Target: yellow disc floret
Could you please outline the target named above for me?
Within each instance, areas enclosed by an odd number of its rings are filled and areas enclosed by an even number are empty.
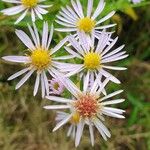
[[[96,68],[100,67],[101,63],[101,56],[99,54],[92,52],[88,53],[87,53],[84,58],[84,66],[88,69],[98,69]]]
[[[59,86],[59,83],[56,82],[53,86],[54,89],[57,90],[58,90]]]
[[[80,31],[89,32],[91,32],[95,26],[95,21],[88,17],[86,17],[81,19],[77,22],[77,26]]]
[[[39,48],[37,49],[32,51],[30,58],[31,56],[31,64],[35,69],[40,70],[46,69],[50,66],[51,62],[51,58],[49,52],[49,51]]]
[[[70,123],[73,124],[78,124],[80,120],[80,116],[78,112],[75,112],[70,120]]]
[[[21,0],[22,3],[25,7],[32,8],[36,6],[38,2],[38,0]]]

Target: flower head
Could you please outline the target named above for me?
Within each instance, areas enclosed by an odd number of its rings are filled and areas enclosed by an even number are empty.
[[[12,8],[8,8],[1,11],[4,15],[9,15],[7,16],[15,15],[21,13],[23,14],[17,19],[18,20],[14,23],[17,24],[22,20],[23,20],[27,13],[30,12],[31,14],[32,21],[35,22],[36,16],[41,19],[43,19],[42,15],[47,14],[48,12],[48,11],[44,9],[50,7],[53,5],[43,5],[40,3],[47,0],[10,0],[12,1],[7,0],[3,0],[1,1],[12,3],[17,4],[17,6],[13,6]]]
[[[121,90],[117,91],[107,95],[103,97],[102,98],[101,93],[103,89],[109,81],[109,79],[107,79],[103,82],[101,87],[98,86],[98,80],[96,79],[89,92],[88,88],[87,82],[88,84],[88,81],[84,82],[83,89],[84,90],[79,90],[73,82],[63,77],[60,77],[60,80],[71,93],[73,97],[72,99],[68,99],[54,96],[47,96],[46,98],[52,101],[63,103],[63,105],[52,105],[46,106],[43,108],[52,110],[53,109],[69,109],[70,113],[65,113],[61,112],[57,117],[58,122],[56,126],[53,131],[55,131],[65,124],[70,123],[71,125],[68,131],[68,135],[74,135],[75,139],[75,145],[78,146],[82,135],[83,133],[84,126],[87,125],[89,126],[90,136],[92,145],[94,145],[94,136],[93,127],[95,126],[98,130],[104,139],[106,141],[108,136],[109,138],[111,135],[109,131],[105,126],[103,123],[104,119],[104,115],[117,118],[124,118],[123,114],[124,110],[119,109],[110,107],[108,107],[108,105],[120,103],[124,101],[124,99],[118,99],[106,101],[107,99],[111,98],[116,95],[121,93],[123,91]]]
[[[49,90],[50,90],[49,94],[60,95],[64,92],[65,87],[64,86],[58,79],[54,78],[51,80],[49,80]]]
[[[102,77],[109,78],[113,82],[119,84],[120,82],[119,80],[108,72],[107,73],[107,69],[114,70],[123,70],[127,69],[123,67],[118,67],[110,66],[110,63],[123,59],[127,57],[129,57],[128,56],[125,51],[120,51],[123,49],[124,45],[112,50],[113,45],[114,46],[118,39],[118,37],[112,40],[111,38],[111,34],[108,33],[104,31],[98,36],[98,43],[94,35],[94,31],[91,36],[87,36],[84,32],[78,32],[78,34],[79,40],[76,40],[73,36],[69,36],[69,40],[70,44],[73,47],[66,46],[65,48],[67,52],[73,55],[77,58],[81,60],[80,62],[82,63],[78,64],[71,64],[67,63],[60,67],[62,72],[65,72],[67,77],[71,76],[75,74],[82,73],[84,78],[90,78],[90,81],[94,80],[98,75],[99,77],[99,85],[101,85],[101,81]]]
[[[135,4],[141,3],[142,0],[130,0]]]
[[[27,67],[16,73],[10,77],[9,78],[8,80],[11,80],[16,78],[24,74],[26,74],[19,82],[16,86],[16,89],[20,88],[28,79],[35,71],[36,73],[36,79],[34,89],[34,95],[36,95],[41,81],[42,97],[44,97],[45,93],[49,94],[49,89],[48,80],[46,74],[49,73],[49,75],[54,76],[56,68],[57,68],[56,63],[57,63],[56,59],[61,59],[61,57],[54,58],[53,54],[59,50],[64,44],[67,40],[67,38],[63,39],[60,43],[53,48],[50,48],[53,32],[53,25],[51,26],[51,30],[49,35],[48,23],[46,22],[44,22],[43,28],[42,39],[40,43],[40,36],[39,36],[37,28],[33,22],[33,29],[29,24],[28,27],[32,37],[32,41],[29,37],[26,33],[20,30],[16,30],[16,33],[20,40],[25,44],[28,49],[28,53],[23,56],[6,56],[2,58],[7,61],[19,63],[22,63]],[[63,59],[68,59],[68,56],[62,56]]]
[[[95,35],[101,31],[98,31],[104,29],[109,28],[115,26],[115,24],[104,25],[100,25],[108,19],[112,17],[115,13],[115,11],[110,12],[109,14],[99,20],[97,19],[103,10],[105,6],[105,4],[104,0],[100,0],[98,5],[94,13],[92,15],[93,4],[93,0],[88,0],[87,9],[86,15],[84,15],[83,7],[82,6],[80,2],[80,0],[71,0],[72,7],[68,6],[67,6],[61,10],[59,15],[57,15],[57,19],[56,22],[61,25],[65,27],[66,28],[60,28],[56,29],[57,31],[64,32],[72,32],[83,31],[88,34],[92,33],[93,30],[95,30]],[[77,36],[76,33],[75,35]]]

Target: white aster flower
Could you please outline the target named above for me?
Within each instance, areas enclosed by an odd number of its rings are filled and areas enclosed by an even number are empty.
[[[85,16],[83,10],[83,9],[81,4],[79,0],[71,0],[72,7],[68,6],[65,7],[67,8],[62,8],[62,9],[57,17],[57,18],[56,22],[59,24],[64,26],[66,28],[57,28],[56,31],[65,32],[74,32],[74,33],[78,31],[83,31],[87,33],[91,33],[94,29],[95,31],[95,36],[101,31],[98,31],[104,29],[109,28],[115,26],[115,24],[103,25],[101,25],[103,22],[112,17],[115,13],[115,11],[110,12],[109,14],[99,20],[97,19],[103,10],[105,6],[105,4],[104,0],[100,0],[98,5],[94,13],[92,15],[93,4],[93,0],[88,0],[87,11]]]
[[[74,114],[70,120],[69,122],[70,124],[67,134],[68,138],[69,137],[71,136],[74,140],[75,138],[75,137],[77,125],[79,121],[79,117],[78,113],[74,113]],[[64,119],[69,117],[70,115],[70,113],[62,112],[63,111],[58,111],[57,114],[56,119],[55,119],[57,123],[58,123],[64,120]]]
[[[137,4],[142,2],[142,0],[130,0],[133,2],[131,3]]]
[[[106,64],[109,63],[114,62],[123,59],[127,57],[126,51],[120,51],[123,49],[124,45],[121,46],[113,50],[111,50],[113,46],[114,46],[118,39],[118,37],[111,41],[109,45],[107,45],[111,35],[103,31],[100,35],[99,33],[99,38],[98,43],[95,38],[94,33],[92,35],[89,39],[84,32],[78,32],[79,40],[78,42],[73,36],[69,36],[69,41],[71,44],[73,48],[67,47],[65,47],[66,51],[71,54],[75,56],[77,58],[81,60],[81,63],[79,64],[64,63],[63,65],[58,63],[57,64],[61,69],[62,72],[69,72],[65,74],[68,77],[72,75],[80,73],[84,74],[84,80],[85,80],[90,77],[90,81],[95,79],[98,75],[99,79],[99,85],[101,85],[101,79],[103,76],[108,79],[108,76],[110,80],[115,83],[120,84],[120,81],[115,77],[108,72],[107,73],[107,69],[114,70],[124,70],[127,68],[121,67],[116,67],[108,65]]]
[[[64,92],[65,88],[63,84],[57,79],[56,78],[52,78],[52,79],[48,81],[49,87],[49,94],[51,95],[52,94],[56,95],[60,95]]]
[[[124,99],[112,99],[107,101],[107,99],[111,98],[116,95],[121,94],[122,90],[117,91],[107,95],[108,96],[101,97],[101,93],[106,84],[108,83],[109,79],[105,79],[105,80],[100,88],[96,79],[90,91],[88,89],[88,79],[84,82],[83,89],[83,91],[79,90],[73,83],[73,82],[62,77],[62,79],[60,76],[60,80],[71,93],[74,97],[73,99],[69,99],[53,96],[47,96],[46,98],[52,101],[59,102],[63,104],[61,105],[52,105],[44,106],[45,109],[53,110],[57,109],[59,110],[64,109],[68,109],[72,112],[68,114],[62,114],[64,115],[60,114],[56,118],[58,122],[56,126],[53,130],[54,131],[55,131],[67,123],[72,123],[72,125],[70,126],[68,135],[73,134],[74,134],[75,131],[75,144],[76,148],[79,145],[81,137],[83,133],[84,126],[87,125],[89,126],[89,130],[90,134],[91,144],[94,145],[94,136],[93,127],[95,126],[105,141],[106,140],[108,139],[106,138],[111,136],[111,135],[109,131],[105,126],[103,123],[104,119],[104,115],[117,118],[124,118],[124,116],[122,115],[125,111],[124,110],[110,107],[108,105],[116,104],[120,103],[124,101]]]
[[[34,96],[36,95],[39,87],[40,82],[41,82],[42,96],[43,98],[45,94],[45,92],[49,92],[48,81],[46,74],[48,72],[52,77],[55,72],[55,64],[57,59],[67,59],[71,57],[69,56],[65,56],[54,58],[53,54],[59,50],[64,44],[67,40],[67,38],[63,39],[60,43],[53,48],[50,48],[50,46],[53,34],[53,26],[52,24],[50,32],[49,34],[48,23],[46,22],[45,21],[43,27],[42,40],[40,40],[40,39],[37,28],[33,22],[33,29],[29,24],[28,27],[32,37],[32,41],[29,37],[26,33],[21,30],[16,30],[16,33],[19,38],[25,45],[28,49],[28,53],[23,56],[7,56],[3,57],[4,60],[12,62],[21,63],[25,64],[25,66],[26,68],[16,73],[8,78],[8,80],[11,80],[16,78],[24,74],[26,75],[19,81],[20,82],[16,85],[16,89],[20,88],[29,78],[35,71],[36,73],[36,79],[34,89]]]
[[[36,16],[40,18],[41,19],[43,19],[42,15],[47,14],[48,12],[48,11],[44,9],[50,7],[53,5],[44,5],[39,3],[43,2],[47,0],[1,0],[5,2],[17,4],[17,6],[13,6],[12,8],[8,8],[1,11],[4,15],[9,15],[7,16],[15,15],[21,13],[23,14],[17,19],[18,20],[14,23],[17,24],[22,20],[24,19],[24,18],[27,14],[29,12],[31,13],[31,17],[33,22],[35,22]]]

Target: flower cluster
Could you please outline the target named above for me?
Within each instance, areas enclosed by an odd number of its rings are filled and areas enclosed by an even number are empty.
[[[23,12],[16,22],[17,23],[21,21],[29,11],[31,14],[33,25],[27,24],[30,36],[21,30],[16,30],[16,34],[21,41],[26,46],[27,50],[23,56],[5,56],[2,58],[6,61],[24,64],[25,68],[19,71],[8,78],[8,80],[12,80],[25,74],[17,84],[16,89],[20,88],[35,72],[36,76],[33,93],[34,97],[36,95],[40,85],[41,89],[42,97],[59,104],[44,106],[45,109],[54,110],[58,110],[56,120],[57,124],[53,131],[55,131],[67,123],[70,125],[67,135],[72,136],[75,140],[75,146],[79,145],[81,137],[83,133],[84,126],[88,126],[90,134],[91,144],[94,145],[94,128],[95,126],[105,141],[111,136],[110,132],[103,123],[105,120],[104,116],[108,116],[118,118],[124,118],[123,114],[125,111],[121,109],[111,107],[109,105],[121,103],[125,100],[123,99],[114,99],[113,97],[121,93],[122,90],[107,94],[106,89],[106,84],[110,81],[120,85],[120,81],[115,76],[110,73],[111,70],[125,70],[126,68],[111,65],[112,63],[127,57],[126,51],[122,51],[125,45],[113,48],[119,37],[113,38],[112,36],[113,32],[108,32],[107,29],[116,25],[114,24],[104,25],[104,22],[114,15],[115,11],[111,12],[101,19],[98,18],[105,7],[105,3],[104,0],[100,0],[98,5],[95,11],[93,11],[93,0],[88,0],[86,14],[79,0],[71,0],[71,6],[68,5],[60,11],[56,21],[63,28],[57,28],[54,30],[61,32],[70,32],[71,34],[67,36],[56,45],[52,47],[52,43],[54,28],[52,24],[49,31],[49,25],[45,20],[43,23],[43,30],[41,35],[39,34],[38,29],[35,23],[35,14],[41,19],[43,18],[41,14],[45,14],[48,12],[43,9],[52,6],[39,4],[44,0],[3,0],[3,1],[18,4],[15,7],[2,10],[3,13],[7,15],[14,15],[18,13]],[[75,76],[78,81],[78,86],[71,80],[70,76]],[[67,55],[57,55],[62,47]],[[63,94],[67,89],[71,94]]]

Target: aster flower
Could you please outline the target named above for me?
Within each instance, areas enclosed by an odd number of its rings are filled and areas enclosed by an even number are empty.
[[[76,126],[79,120],[78,121],[79,117],[77,113],[73,115],[69,122],[70,124],[67,134],[68,138],[69,137],[71,136],[74,140],[75,138],[76,130],[77,126]],[[62,112],[63,111],[58,111],[57,114],[56,119],[55,119],[57,123],[61,122],[62,121],[69,116],[70,116],[70,113]]]
[[[29,24],[28,27],[31,34],[32,40],[29,37],[26,33],[21,30],[16,30],[16,33],[19,38],[24,44],[28,49],[28,53],[23,56],[6,56],[2,58],[7,61],[19,63],[23,63],[25,65],[25,69],[23,69],[20,71],[9,77],[8,80],[11,80],[16,78],[24,74],[26,75],[19,81],[20,82],[16,85],[16,89],[20,88],[29,78],[35,71],[36,73],[36,79],[34,89],[34,93],[33,91],[34,96],[36,95],[41,81],[42,97],[44,97],[46,91],[48,94],[49,89],[48,84],[48,80],[46,74],[48,71],[49,75],[53,75],[54,72],[55,74],[55,64],[57,59],[65,59],[72,58],[72,56],[63,56],[55,58],[54,58],[53,54],[59,50],[64,44],[67,40],[67,38],[63,39],[60,43],[53,48],[50,48],[50,46],[53,34],[53,26],[52,24],[50,32],[49,34],[48,23],[46,22],[44,22],[43,27],[42,40],[40,40],[40,36],[39,36],[37,28],[33,22],[33,29]],[[33,39],[33,43],[32,41]]]
[[[125,111],[124,110],[110,107],[108,105],[116,104],[120,103],[124,101],[124,99],[112,99],[113,96],[120,94],[122,90],[117,91],[107,95],[108,96],[101,97],[101,94],[102,90],[106,85],[109,81],[109,79],[105,79],[105,81],[103,82],[101,87],[98,86],[97,78],[95,81],[91,89],[87,91],[88,84],[87,84],[89,81],[84,82],[83,89],[82,91],[78,89],[74,83],[73,82],[62,77],[60,80],[71,93],[74,97],[71,99],[64,98],[53,96],[46,96],[47,99],[57,102],[62,103],[62,105],[52,105],[44,106],[45,109],[53,110],[58,109],[58,110],[65,109],[69,109],[71,113],[67,114],[60,114],[56,118],[58,122],[56,126],[53,130],[54,131],[55,131],[67,123],[71,121],[72,125],[69,129],[69,131],[68,135],[72,134],[70,133],[72,129],[72,128],[76,128],[75,133],[75,146],[78,146],[80,142],[81,137],[83,133],[84,126],[88,124],[90,134],[91,142],[92,145],[94,145],[94,136],[93,127],[95,126],[105,141],[107,138],[111,136],[110,132],[109,131],[105,126],[103,123],[105,114],[107,116],[118,118],[124,118],[124,116],[122,115]],[[111,100],[107,99],[111,98]]]
[[[83,77],[85,81],[88,78],[90,78],[90,81],[95,79],[98,75],[99,77],[99,85],[101,85],[101,79],[104,75],[105,78],[109,78],[112,82],[119,84],[120,82],[119,80],[108,72],[106,71],[107,69],[112,70],[124,70],[127,68],[121,67],[116,67],[108,65],[106,64],[109,63],[114,62],[128,57],[125,50],[121,52],[122,48],[123,50],[124,45],[121,46],[113,50],[111,50],[113,46],[114,46],[118,39],[118,37],[111,41],[109,45],[107,45],[111,35],[104,31],[100,34],[99,35],[99,39],[97,43],[93,32],[91,38],[87,37],[85,33],[83,32],[78,32],[79,40],[79,41],[75,39],[72,35],[69,37],[69,41],[73,48],[67,47],[65,47],[66,51],[71,54],[73,55],[77,58],[81,60],[81,63],[79,64],[64,63],[63,65],[58,63],[57,65],[60,67],[62,72],[69,72],[65,74],[68,77],[75,74],[81,73],[84,75]]]
[[[24,19],[24,18],[27,14],[29,12],[31,13],[31,17],[33,22],[35,22],[36,16],[42,20],[44,18],[41,16],[48,13],[48,11],[44,9],[50,7],[53,5],[44,5],[39,3],[43,2],[47,0],[2,0],[2,1],[10,3],[17,4],[17,6],[13,6],[12,8],[8,8],[1,11],[4,15],[9,15],[7,16],[15,15],[21,13],[23,14],[17,19],[18,20],[14,23],[17,24],[22,20]]]
[[[141,3],[142,0],[130,0],[135,4]]]
[[[54,78],[53,79],[48,81],[49,87],[49,94],[60,95],[63,93],[65,88],[64,87],[64,86],[58,79]]]
[[[93,4],[93,0],[88,0],[87,11],[86,15],[84,15],[83,9],[81,4],[79,0],[71,0],[72,7],[68,6],[65,7],[67,8],[62,8],[62,9],[57,17],[57,18],[56,22],[61,25],[65,27],[66,28],[59,28],[55,29],[56,31],[65,32],[72,32],[83,31],[87,33],[91,33],[94,29],[95,31],[95,36],[100,32],[102,32],[98,30],[106,29],[115,26],[115,24],[104,25],[100,25],[108,19],[112,17],[115,13],[115,11],[110,12],[109,14],[99,20],[97,19],[103,10],[105,6],[105,4],[104,0],[100,0],[98,5],[94,13],[92,15]],[[75,35],[76,37],[76,34]]]

